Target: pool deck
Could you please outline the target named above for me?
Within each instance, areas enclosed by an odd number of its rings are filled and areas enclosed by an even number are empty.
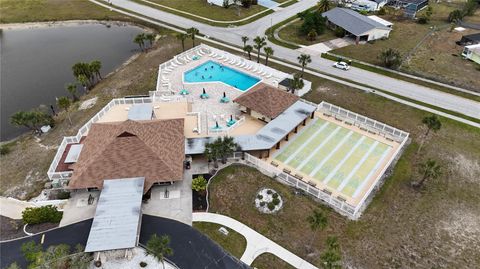
[[[308,128],[314,121],[299,129],[299,133],[293,137],[288,141],[282,141],[280,150],[273,149],[269,157],[263,160],[269,164],[273,161],[278,164],[278,168],[282,170],[286,169],[290,170],[292,175],[297,174],[303,176],[302,182],[310,183],[314,183],[318,189],[331,191],[333,196],[343,197],[347,203],[353,206],[357,206],[362,200],[367,193],[371,186],[375,184],[384,167],[388,164],[391,159],[396,157],[395,154],[400,144],[394,141],[391,141],[380,135],[373,134],[363,130],[356,126],[352,126],[336,120],[334,117],[328,117],[316,111],[315,116],[330,123],[352,131],[363,136],[371,138],[379,142],[390,146],[391,148],[378,165],[374,172],[367,177],[362,183],[362,185],[353,197],[347,195],[341,191],[330,187],[325,183],[316,178],[305,173],[296,168],[275,159],[282,151]]]

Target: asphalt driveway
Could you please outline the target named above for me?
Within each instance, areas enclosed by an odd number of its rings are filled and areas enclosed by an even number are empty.
[[[39,243],[43,233],[45,237],[43,245],[45,249],[52,245],[67,244],[73,248],[78,244],[85,246],[93,219],[89,219],[84,221],[59,228],[32,236],[9,241],[0,242],[0,268],[5,268],[15,261],[22,268],[27,268],[27,263],[21,252],[21,244],[31,241]]]
[[[171,239],[171,246],[174,251],[174,255],[168,258],[178,266],[183,269],[246,269],[250,267],[229,254],[213,241],[190,226],[175,220],[147,215],[143,215],[140,236],[140,243],[145,244],[153,233],[160,235],[169,235]],[[73,247],[78,244],[85,246],[93,219],[89,219],[84,221],[55,229],[45,232],[45,237],[43,247],[47,248],[52,245],[67,244]],[[21,268],[26,268],[27,263],[21,252],[21,245],[29,241],[40,242],[42,233],[36,235],[15,240],[0,242],[0,268],[5,268],[15,261]]]

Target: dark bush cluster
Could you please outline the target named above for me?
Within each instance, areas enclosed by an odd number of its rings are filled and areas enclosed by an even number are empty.
[[[58,223],[62,219],[63,213],[58,211],[56,207],[51,205],[47,205],[47,206],[27,208],[22,212],[22,218],[24,222],[31,225],[33,224],[37,224],[50,222],[53,223]]]

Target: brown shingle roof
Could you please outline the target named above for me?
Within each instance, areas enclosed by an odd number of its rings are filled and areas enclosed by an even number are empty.
[[[183,179],[183,164],[185,152],[184,125],[183,119],[171,119],[167,120],[137,121],[128,120],[116,123],[97,123],[92,125],[84,142],[84,146],[77,162],[73,165],[74,171],[68,187],[74,189],[96,187],[101,189],[103,185],[103,180],[108,179],[139,177],[145,177],[144,191],[148,191],[153,183],[179,180]]]
[[[275,118],[279,115],[299,99],[299,97],[295,95],[279,89],[270,86],[262,83],[258,84],[258,85],[234,99],[234,102],[251,109],[266,116],[271,118]]]

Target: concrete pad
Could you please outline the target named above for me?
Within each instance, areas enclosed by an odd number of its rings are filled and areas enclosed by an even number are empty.
[[[59,225],[60,227],[79,222],[94,217],[97,203],[100,191],[93,191],[80,190],[76,191],[72,191],[71,196],[64,208],[63,212],[63,216],[61,221]],[[88,198],[90,194],[94,199],[92,204],[88,205]]]
[[[142,204],[142,213],[150,215],[168,218],[182,222],[188,225],[192,225],[192,191],[191,189],[192,175],[189,170],[185,170],[183,180],[167,186],[153,186],[151,192],[151,197],[147,202]],[[165,199],[165,191],[168,190],[169,196]]]

